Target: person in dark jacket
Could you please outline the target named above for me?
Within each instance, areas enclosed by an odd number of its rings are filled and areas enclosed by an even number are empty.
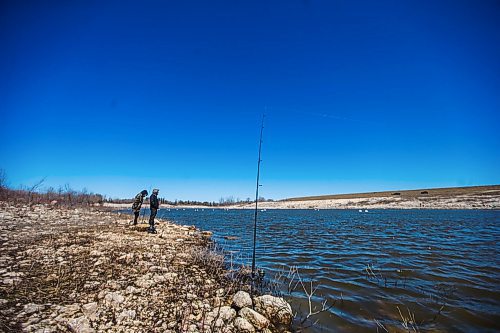
[[[159,190],[158,189],[154,189],[152,194],[149,199],[150,203],[150,211],[149,226],[150,226],[148,230],[149,233],[156,233],[156,230],[154,224],[154,220],[156,216],[157,212],[159,208],[159,201],[157,196],[159,192]]]
[[[144,197],[148,195],[148,191],[147,190],[143,190],[135,196],[134,201],[132,207],[133,212],[135,217],[134,218],[133,225],[137,225],[137,220],[140,214],[140,210],[143,202],[144,201]]]

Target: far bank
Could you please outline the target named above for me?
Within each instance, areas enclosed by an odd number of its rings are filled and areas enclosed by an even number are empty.
[[[500,184],[490,186],[481,186],[448,188],[426,189],[347,194],[294,198],[276,201],[259,201],[258,205],[259,209],[500,209]],[[162,204],[160,208],[175,209],[191,208],[196,209],[255,209],[255,202],[246,202],[227,205],[208,206],[204,205],[178,205]],[[118,209],[126,209],[131,207],[131,203],[114,203],[106,202],[103,206]]]

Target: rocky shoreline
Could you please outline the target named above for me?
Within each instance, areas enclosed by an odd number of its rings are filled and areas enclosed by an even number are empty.
[[[244,271],[227,271],[223,255],[210,249],[210,233],[197,230],[193,227],[177,225],[160,220],[157,226],[158,235],[147,234],[144,227],[130,227],[130,216],[92,209],[72,208],[60,208],[48,205],[16,206],[0,201],[0,331],[15,332],[193,332],[284,332],[289,330],[293,317],[290,305],[282,299],[268,295],[250,297]]]

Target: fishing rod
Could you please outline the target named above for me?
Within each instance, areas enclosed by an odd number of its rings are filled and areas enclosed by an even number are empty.
[[[261,185],[259,184],[260,170],[261,157],[262,139],[263,132],[264,126],[264,120],[265,116],[263,113],[262,120],[260,134],[259,147],[258,160],[257,170],[256,193],[255,208],[254,221],[253,244],[252,268],[252,278],[255,278],[255,269],[256,249],[256,233],[257,227],[258,205],[258,200],[259,188]]]

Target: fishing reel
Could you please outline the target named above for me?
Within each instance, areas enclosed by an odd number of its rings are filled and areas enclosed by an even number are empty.
[[[257,282],[255,283],[260,284],[263,282],[265,275],[265,271],[262,269],[258,269],[257,272],[252,274],[252,278],[253,282]]]
[[[262,282],[264,278],[265,274],[265,271],[263,269],[259,269],[258,272],[258,278],[260,282]]]
[[[264,279],[265,273],[263,269],[258,269],[257,272],[253,272],[251,276],[251,293],[253,296],[255,288],[256,289],[262,289],[264,285],[263,281]]]

